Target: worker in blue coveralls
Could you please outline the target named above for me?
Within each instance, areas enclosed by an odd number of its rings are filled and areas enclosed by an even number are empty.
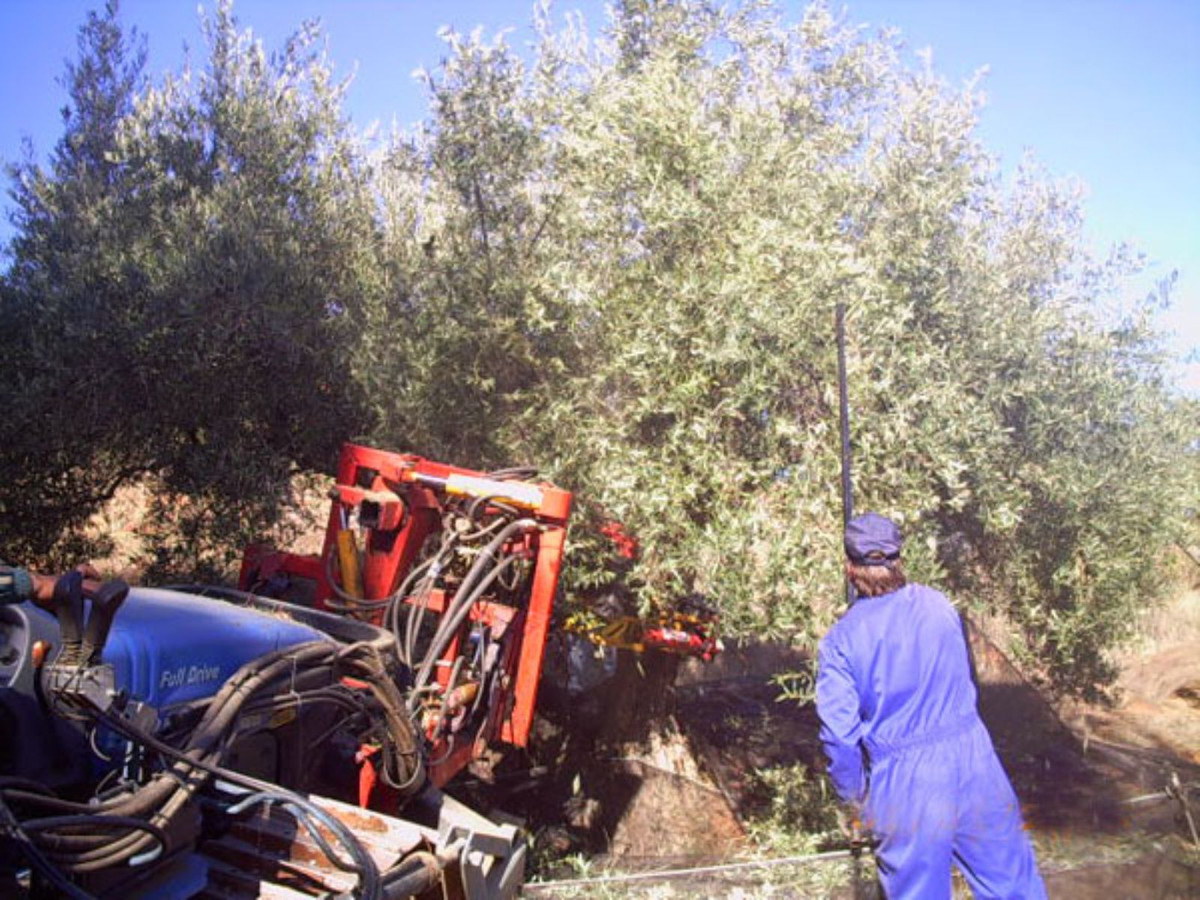
[[[944,595],[926,586],[907,583],[900,559],[903,537],[895,522],[869,512],[851,520],[845,530],[846,573],[858,597],[819,643],[817,705],[830,777],[851,818],[879,840],[876,856],[881,884],[888,900],[949,900],[952,892],[951,862],[958,866],[977,898],[1027,900],[1047,897],[1030,842],[1024,831],[1018,801],[977,711],[977,692],[960,617]]]

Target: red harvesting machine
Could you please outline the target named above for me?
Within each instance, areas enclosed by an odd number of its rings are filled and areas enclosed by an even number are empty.
[[[484,473],[405,454],[346,444],[342,451],[321,555],[298,555],[255,544],[247,549],[239,578],[240,590],[339,613],[374,624],[392,633],[410,713],[425,733],[429,778],[440,787],[497,742],[523,747],[528,742],[564,549],[571,493],[530,479],[536,474],[527,468]],[[371,800],[369,768],[364,766],[363,804]]]

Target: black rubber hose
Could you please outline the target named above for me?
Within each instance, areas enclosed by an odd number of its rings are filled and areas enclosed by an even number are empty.
[[[443,540],[436,554],[426,563],[416,569],[393,596],[393,602],[388,611],[393,611],[396,638],[398,646],[403,648],[403,655],[399,661],[411,669],[415,663],[415,653],[416,643],[426,610],[427,598],[440,571],[445,568],[456,549],[458,542],[457,536],[452,531]],[[417,572],[423,572],[419,589],[420,603],[409,607],[405,622],[405,633],[402,641],[399,632],[399,607],[404,601],[410,579],[415,579]]]
[[[414,680],[414,688],[410,702],[410,709],[415,709],[415,705],[419,700],[419,692],[431,680],[433,668],[473,606],[483,594],[503,573],[510,566],[519,561],[518,556],[508,556],[499,563],[468,593],[462,596],[457,595],[451,608],[445,615],[433,639],[420,669]]]
[[[418,689],[428,681],[433,666],[469,608],[465,605],[460,606],[460,598],[470,596],[474,590],[476,582],[490,562],[496,565],[496,554],[505,543],[518,533],[535,529],[538,525],[533,519],[523,518],[510,523],[498,533],[477,558],[460,585],[456,595],[454,615],[444,615],[434,639],[414,680],[414,685]]]
[[[442,880],[442,867],[435,855],[426,851],[415,851],[402,859],[394,866],[382,874],[383,897],[387,900],[401,900],[426,894],[438,886]]]
[[[281,675],[289,674],[302,657],[332,656],[337,646],[320,641],[267,655],[242,668],[211,701],[204,717],[191,734],[188,746],[181,752],[162,743],[152,748],[175,758],[177,762],[170,772],[161,773],[131,796],[118,798],[89,808],[85,815],[101,815],[139,817],[151,816],[168,823],[182,808],[194,792],[202,787],[207,778],[204,763],[216,763],[222,754],[223,732],[235,722],[240,709],[256,690]],[[63,862],[73,871],[92,871],[120,864],[154,848],[158,842],[147,833],[130,832],[93,850],[77,854]],[[115,717],[108,716],[111,724],[127,736],[132,729]],[[136,732],[130,737],[148,746],[147,735]],[[39,835],[39,842],[53,841],[53,835]],[[43,805],[54,807],[59,804],[51,802]]]
[[[472,607],[487,590],[503,575],[506,570],[521,561],[521,556],[509,555],[500,560],[469,593],[456,597],[452,606],[445,616],[434,638],[437,654],[431,653],[425,658],[427,663],[432,659],[432,663],[427,667],[423,664],[422,671],[425,675],[424,680],[418,677],[416,684],[423,687],[434,664],[464,620]]]
[[[14,788],[0,789],[0,796],[9,801],[23,805],[38,806],[51,810],[72,814],[94,814],[98,808],[90,804],[66,800],[55,796],[36,793]]]
[[[515,479],[526,480],[536,477],[538,474],[538,469],[533,466],[517,466],[491,471],[486,473],[486,477],[497,480],[511,480]]]
[[[77,829],[89,826],[146,832],[165,847],[167,843],[167,836],[163,830],[149,821],[135,817],[95,815],[69,815],[24,820],[21,825],[26,832],[37,834],[59,828]],[[73,833],[69,834],[48,834],[38,839],[38,844],[42,849],[53,854],[63,851],[76,852],[81,851],[92,851],[112,840],[109,836],[102,834]]]
[[[165,833],[156,822],[170,822],[212,775],[260,787],[261,783],[240,777],[217,766],[241,709],[261,691],[298,670],[307,677],[316,669],[333,666],[344,667],[364,676],[385,713],[392,752],[389,756],[393,779],[406,787],[424,780],[414,727],[405,714],[403,700],[388,673],[378,647],[368,643],[340,647],[333,643],[317,642],[269,654],[245,666],[217,693],[183,749],[173,747],[108,713],[98,711],[97,718],[120,733],[175,762],[169,771],[161,772],[131,796],[118,797],[99,805],[86,807],[40,793],[40,785],[28,784],[32,791],[9,788],[6,792],[12,799],[77,815],[64,821],[40,821],[37,840],[58,850],[79,848],[82,852],[67,853],[67,860],[74,871],[92,871],[117,865],[150,851],[169,850]],[[107,835],[61,835],[53,830],[58,827],[75,827],[89,823],[128,832],[114,839]],[[122,816],[140,814],[154,817],[125,821]],[[368,896],[376,896],[367,871]],[[343,833],[344,841],[354,841]],[[24,837],[36,851],[28,835]]]
[[[299,795],[281,788],[221,767],[183,758],[181,751],[164,744],[149,735],[140,735],[135,738],[164,755],[178,758],[182,764],[202,769],[208,774],[258,792],[264,800],[269,797],[293,805],[309,813],[344,843],[356,859],[361,861],[363,869],[346,869],[359,875],[362,889],[359,895],[367,900],[378,900],[378,870],[373,861],[350,831],[340,822]],[[121,730],[136,731],[111,716],[106,716],[106,723]],[[335,856],[330,859],[336,866],[345,862]],[[128,728],[121,729],[122,724]]]
[[[29,861],[33,869],[61,892],[63,896],[76,900],[97,900],[93,896],[74,885],[62,872],[47,860],[26,832],[0,796],[0,820],[13,839],[17,847]]]
[[[341,657],[341,661],[351,674],[358,674],[366,681],[374,697],[382,708],[387,725],[385,736],[390,742],[392,753],[384,757],[385,762],[383,776],[385,783],[407,796],[424,785],[425,776],[417,729],[407,712],[407,707],[394,681],[389,677],[381,652],[373,645],[364,643],[346,648]]]

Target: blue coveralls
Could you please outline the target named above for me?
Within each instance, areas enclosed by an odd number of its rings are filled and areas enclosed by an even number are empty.
[[[939,900],[951,897],[951,860],[959,866],[977,898],[1035,900],[1046,896],[1030,843],[1024,832],[1018,802],[977,711],[977,696],[960,618],[945,596],[931,588],[911,583],[888,595],[858,599],[820,642],[817,705],[830,776],[842,800],[862,812],[862,824],[880,840],[876,853],[881,882],[888,900]]]

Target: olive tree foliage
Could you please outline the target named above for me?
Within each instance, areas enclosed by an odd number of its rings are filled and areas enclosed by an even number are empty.
[[[576,313],[554,269],[562,264],[563,199],[556,178],[558,148],[551,138],[565,114],[562,94],[550,88],[555,76],[550,59],[532,74],[501,40],[493,44],[447,32],[449,56],[436,74],[424,73],[432,112],[430,128],[394,141],[378,170],[388,288],[365,312],[356,370],[371,402],[378,440],[463,464],[493,469],[523,462],[530,443],[513,433],[532,397],[551,397],[575,348],[573,329],[561,327]],[[543,86],[536,94],[527,90],[531,80]]]
[[[1009,185],[976,137],[977,88],[950,89],[929,67],[908,65],[895,36],[851,29],[818,4],[790,23],[767,1],[724,7],[696,0],[623,0],[599,35],[536,8],[537,46],[522,56],[500,39],[448,34],[446,60],[426,76],[430,110],[425,126],[368,158],[341,114],[341,92],[309,26],[269,56],[222,3],[208,22],[204,65],[146,85],[140,41],[120,30],[115,3],[83,25],[79,60],[68,67],[65,133],[46,169],[32,160],[11,170],[16,232],[0,288],[5,366],[0,377],[0,555],[61,562],[77,551],[72,529],[124,482],[153,477],[190,555],[162,554],[176,578],[200,564],[205,547],[236,553],[242,535],[270,520],[296,471],[331,471],[338,442],[352,436],[484,469],[532,463],[577,495],[566,586],[578,603],[617,589],[649,610],[701,593],[720,608],[726,633],[811,643],[840,612],[841,570],[834,306],[847,305],[856,507],[891,514],[905,525],[910,572],[1014,623],[1028,667],[1066,690],[1086,690],[1105,678],[1105,655],[1154,594],[1159,551],[1177,534],[1186,499],[1196,500],[1195,411],[1172,399],[1162,382],[1150,314],[1160,295],[1120,320],[1095,312],[1137,262],[1123,249],[1098,262],[1082,252],[1080,196],[1029,165]],[[636,559],[621,559],[601,527],[617,520],[638,540]]]
[[[621,578],[645,608],[666,607],[695,592],[719,604],[727,633],[812,642],[840,611],[841,571],[834,307],[847,305],[856,507],[891,514],[905,525],[910,572],[955,590],[965,604],[1001,610],[1018,626],[1029,666],[1065,689],[1085,690],[1105,677],[1104,652],[1127,631],[1133,610],[1153,595],[1157,555],[1178,523],[1185,428],[1159,374],[1155,340],[1143,310],[1116,324],[1092,314],[1132,262],[1122,250],[1097,263],[1082,252],[1080,198],[1029,166],[1008,186],[976,136],[977,88],[950,89],[929,67],[909,67],[894,36],[861,34],[816,4],[796,23],[783,23],[772,5],[625,0],[596,39],[577,23],[555,32],[546,9],[538,11],[539,41],[528,67],[503,41],[451,35],[445,64],[429,76],[431,114],[422,133],[396,142],[379,178],[389,273],[357,365],[373,379],[381,442],[462,455],[480,465],[533,460],[579,497],[568,581],[578,597]],[[594,525],[619,520],[640,542],[637,560],[621,566]]]
[[[127,466],[103,452],[76,454],[76,447],[90,447],[101,427],[98,401],[85,368],[99,352],[99,311],[114,298],[94,276],[101,264],[93,252],[102,233],[101,211],[123,184],[123,172],[108,158],[119,122],[131,112],[137,92],[143,85],[144,44],[135,34],[125,35],[116,23],[116,4],[108,4],[103,15],[91,13],[79,34],[79,61],[68,64],[63,82],[71,101],[63,110],[64,131],[46,172],[32,161],[32,147],[27,148],[27,162],[9,169],[16,236],[8,252],[10,265],[0,291],[4,364],[0,392],[8,413],[2,425],[3,493],[0,497],[0,521],[6,554],[16,557],[47,548],[58,536],[63,524],[84,505],[106,499],[124,477],[141,466],[135,459]],[[94,360],[116,366],[104,355]],[[81,413],[92,413],[86,424]]]
[[[6,336],[19,349],[5,368],[3,389],[10,415],[4,425],[2,495],[5,552],[46,554],[65,525],[76,524],[131,478],[155,477],[167,498],[187,495],[189,552],[175,578],[213,541],[234,553],[237,534],[272,517],[295,470],[330,470],[340,441],[363,426],[365,411],[348,371],[347,349],[353,307],[376,288],[374,205],[358,151],[341,111],[341,91],[316,46],[316,30],[304,27],[274,56],[239,28],[226,2],[205,22],[208,60],[154,86],[141,85],[141,52],[121,32],[115,2],[91,17],[81,31],[80,61],[69,68],[70,105],[64,136],[47,171],[30,161],[13,173],[17,233],[4,295]]]

